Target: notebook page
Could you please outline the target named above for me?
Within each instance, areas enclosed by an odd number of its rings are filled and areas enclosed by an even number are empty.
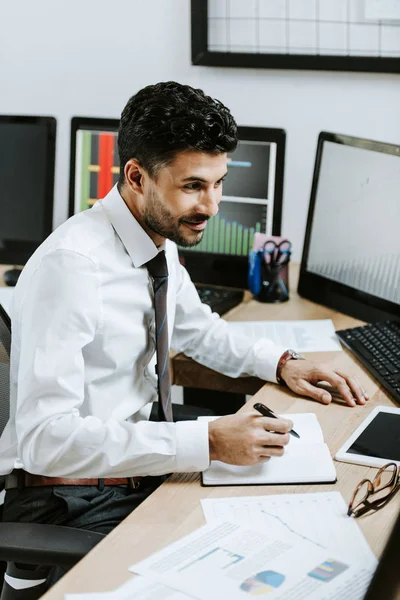
[[[291,435],[289,444],[290,446],[302,444],[321,444],[324,442],[323,433],[315,413],[300,413],[296,414],[283,414],[278,416],[289,419],[293,422],[293,429],[300,435],[299,439]],[[211,421],[221,417],[200,417],[197,419]]]
[[[212,461],[210,467],[202,475],[204,485],[232,485],[265,484],[336,482],[336,471],[327,444],[296,444],[281,457],[271,457],[268,461],[249,466],[241,466],[231,465],[218,461]]]

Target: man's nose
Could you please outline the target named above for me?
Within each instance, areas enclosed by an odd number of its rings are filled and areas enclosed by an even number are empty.
[[[201,205],[203,209],[204,207],[204,212],[211,217],[217,215],[219,208],[219,204],[221,200],[221,191],[218,187],[218,189],[210,188],[212,189],[205,190],[202,195],[201,200]]]

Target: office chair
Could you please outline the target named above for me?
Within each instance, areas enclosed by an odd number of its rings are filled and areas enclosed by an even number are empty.
[[[29,523],[18,523],[0,522],[0,560],[6,562],[6,569],[3,582],[2,570],[0,567],[0,600],[36,600],[46,592],[45,580],[51,566],[58,565],[70,567],[77,562],[105,537],[103,534],[63,526]],[[0,436],[9,417],[9,384],[11,333],[11,322],[6,312],[0,304]],[[4,487],[4,477],[0,477],[0,492]],[[14,588],[10,583],[17,584],[15,580],[19,580],[19,589]],[[2,508],[0,505],[0,521]]]

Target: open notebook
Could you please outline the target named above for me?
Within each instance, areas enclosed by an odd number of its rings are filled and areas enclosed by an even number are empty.
[[[231,465],[218,461],[212,461],[209,467],[202,474],[202,482],[204,486],[271,484],[328,483],[334,483],[336,479],[336,473],[334,465],[328,446],[324,443],[322,431],[316,416],[313,412],[302,414],[285,414],[284,417],[293,421],[293,428],[300,436],[300,440],[290,435],[290,441],[285,450],[285,454],[281,457],[273,457],[268,461],[251,466],[239,466]],[[199,417],[210,421],[213,417]]]

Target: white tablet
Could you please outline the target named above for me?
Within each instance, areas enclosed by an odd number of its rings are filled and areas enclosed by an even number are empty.
[[[389,462],[395,462],[400,465],[400,408],[393,408],[385,406],[377,406],[360,425],[342,447],[338,451],[335,456],[335,460],[375,467],[380,467]]]

